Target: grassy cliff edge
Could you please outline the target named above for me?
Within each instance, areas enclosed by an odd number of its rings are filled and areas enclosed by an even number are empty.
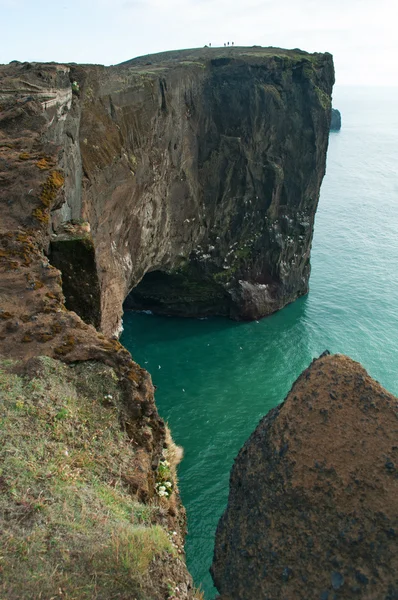
[[[0,572],[1,579],[0,596],[7,599],[38,598],[98,599],[128,598],[145,599],[194,597],[188,594],[191,584],[180,556],[182,551],[181,531],[174,520],[176,498],[174,492],[168,497],[156,497],[148,503],[139,502],[135,495],[137,446],[120,427],[120,395],[117,376],[111,367],[92,361],[69,366],[48,357],[38,357],[23,365],[15,361],[1,360],[0,367],[1,419],[0,424],[0,509],[2,518]],[[172,447],[168,451],[170,479],[176,487]]]

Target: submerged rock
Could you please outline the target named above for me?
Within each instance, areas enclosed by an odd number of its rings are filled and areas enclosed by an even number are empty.
[[[285,401],[264,417],[237,457],[231,473],[228,506],[218,525],[212,575],[223,600],[277,600],[299,598],[313,600],[338,598],[348,600],[353,598],[385,600],[398,597],[397,573],[398,569],[398,444],[397,399],[386,391],[357,363],[342,355],[325,355],[312,363],[296,381]]]
[[[331,117],[330,130],[335,131],[337,131],[341,129],[341,114],[339,110],[332,108],[331,115]]]

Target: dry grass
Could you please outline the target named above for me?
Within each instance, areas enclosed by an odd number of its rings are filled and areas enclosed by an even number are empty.
[[[122,477],[132,469],[134,450],[119,426],[118,381],[112,369],[96,363],[85,363],[72,368],[52,359],[43,357],[37,360],[36,377],[30,380],[12,373],[13,365],[10,361],[0,361],[0,508],[1,518],[0,597],[11,600],[63,598],[71,600],[124,598],[144,600],[160,597],[148,591],[153,589],[150,572],[154,562],[170,559],[175,553],[166,530],[155,524],[157,507],[139,504],[131,497]]]

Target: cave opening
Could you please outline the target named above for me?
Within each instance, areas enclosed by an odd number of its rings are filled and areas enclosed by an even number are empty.
[[[49,248],[48,257],[51,264],[61,272],[62,282],[62,289],[65,299],[65,307],[69,310],[76,312],[82,320],[98,329],[101,323],[101,293],[98,277],[94,246],[91,237],[87,234],[76,235],[68,234],[53,235]]]
[[[205,276],[192,266],[183,269],[170,272],[155,270],[146,273],[142,280],[130,292],[126,298],[123,306],[124,310],[150,311],[156,314],[187,317],[201,317],[213,315],[229,316],[231,301],[225,289],[210,276]]]

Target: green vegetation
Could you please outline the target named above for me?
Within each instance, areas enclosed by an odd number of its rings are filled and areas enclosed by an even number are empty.
[[[229,267],[213,275],[213,279],[218,283],[225,283],[229,281],[240,269],[243,266],[249,262],[253,251],[251,244],[243,242],[241,246],[237,248],[234,251],[230,259]]]
[[[315,86],[314,89],[321,105],[325,110],[327,110],[331,108],[331,98],[322,90],[319,87]]]
[[[112,369],[102,364],[89,362],[70,367],[48,357],[41,357],[33,364],[33,379],[16,373],[18,365],[6,360],[0,361],[0,508],[2,519],[0,567],[0,597],[10,600],[64,598],[76,600],[126,598],[141,600],[162,597],[155,593],[149,571],[156,567],[157,561],[172,560],[176,551],[166,530],[158,525],[161,506],[139,504],[130,493],[128,484],[135,476],[134,460],[135,450],[120,427],[119,419],[121,403],[117,377]]]
[[[160,497],[164,497],[168,498],[172,493],[173,489],[173,485],[172,483],[173,479],[172,474],[170,468],[170,463],[166,460],[161,460],[159,464],[157,475],[157,480],[156,487],[157,493]]]

